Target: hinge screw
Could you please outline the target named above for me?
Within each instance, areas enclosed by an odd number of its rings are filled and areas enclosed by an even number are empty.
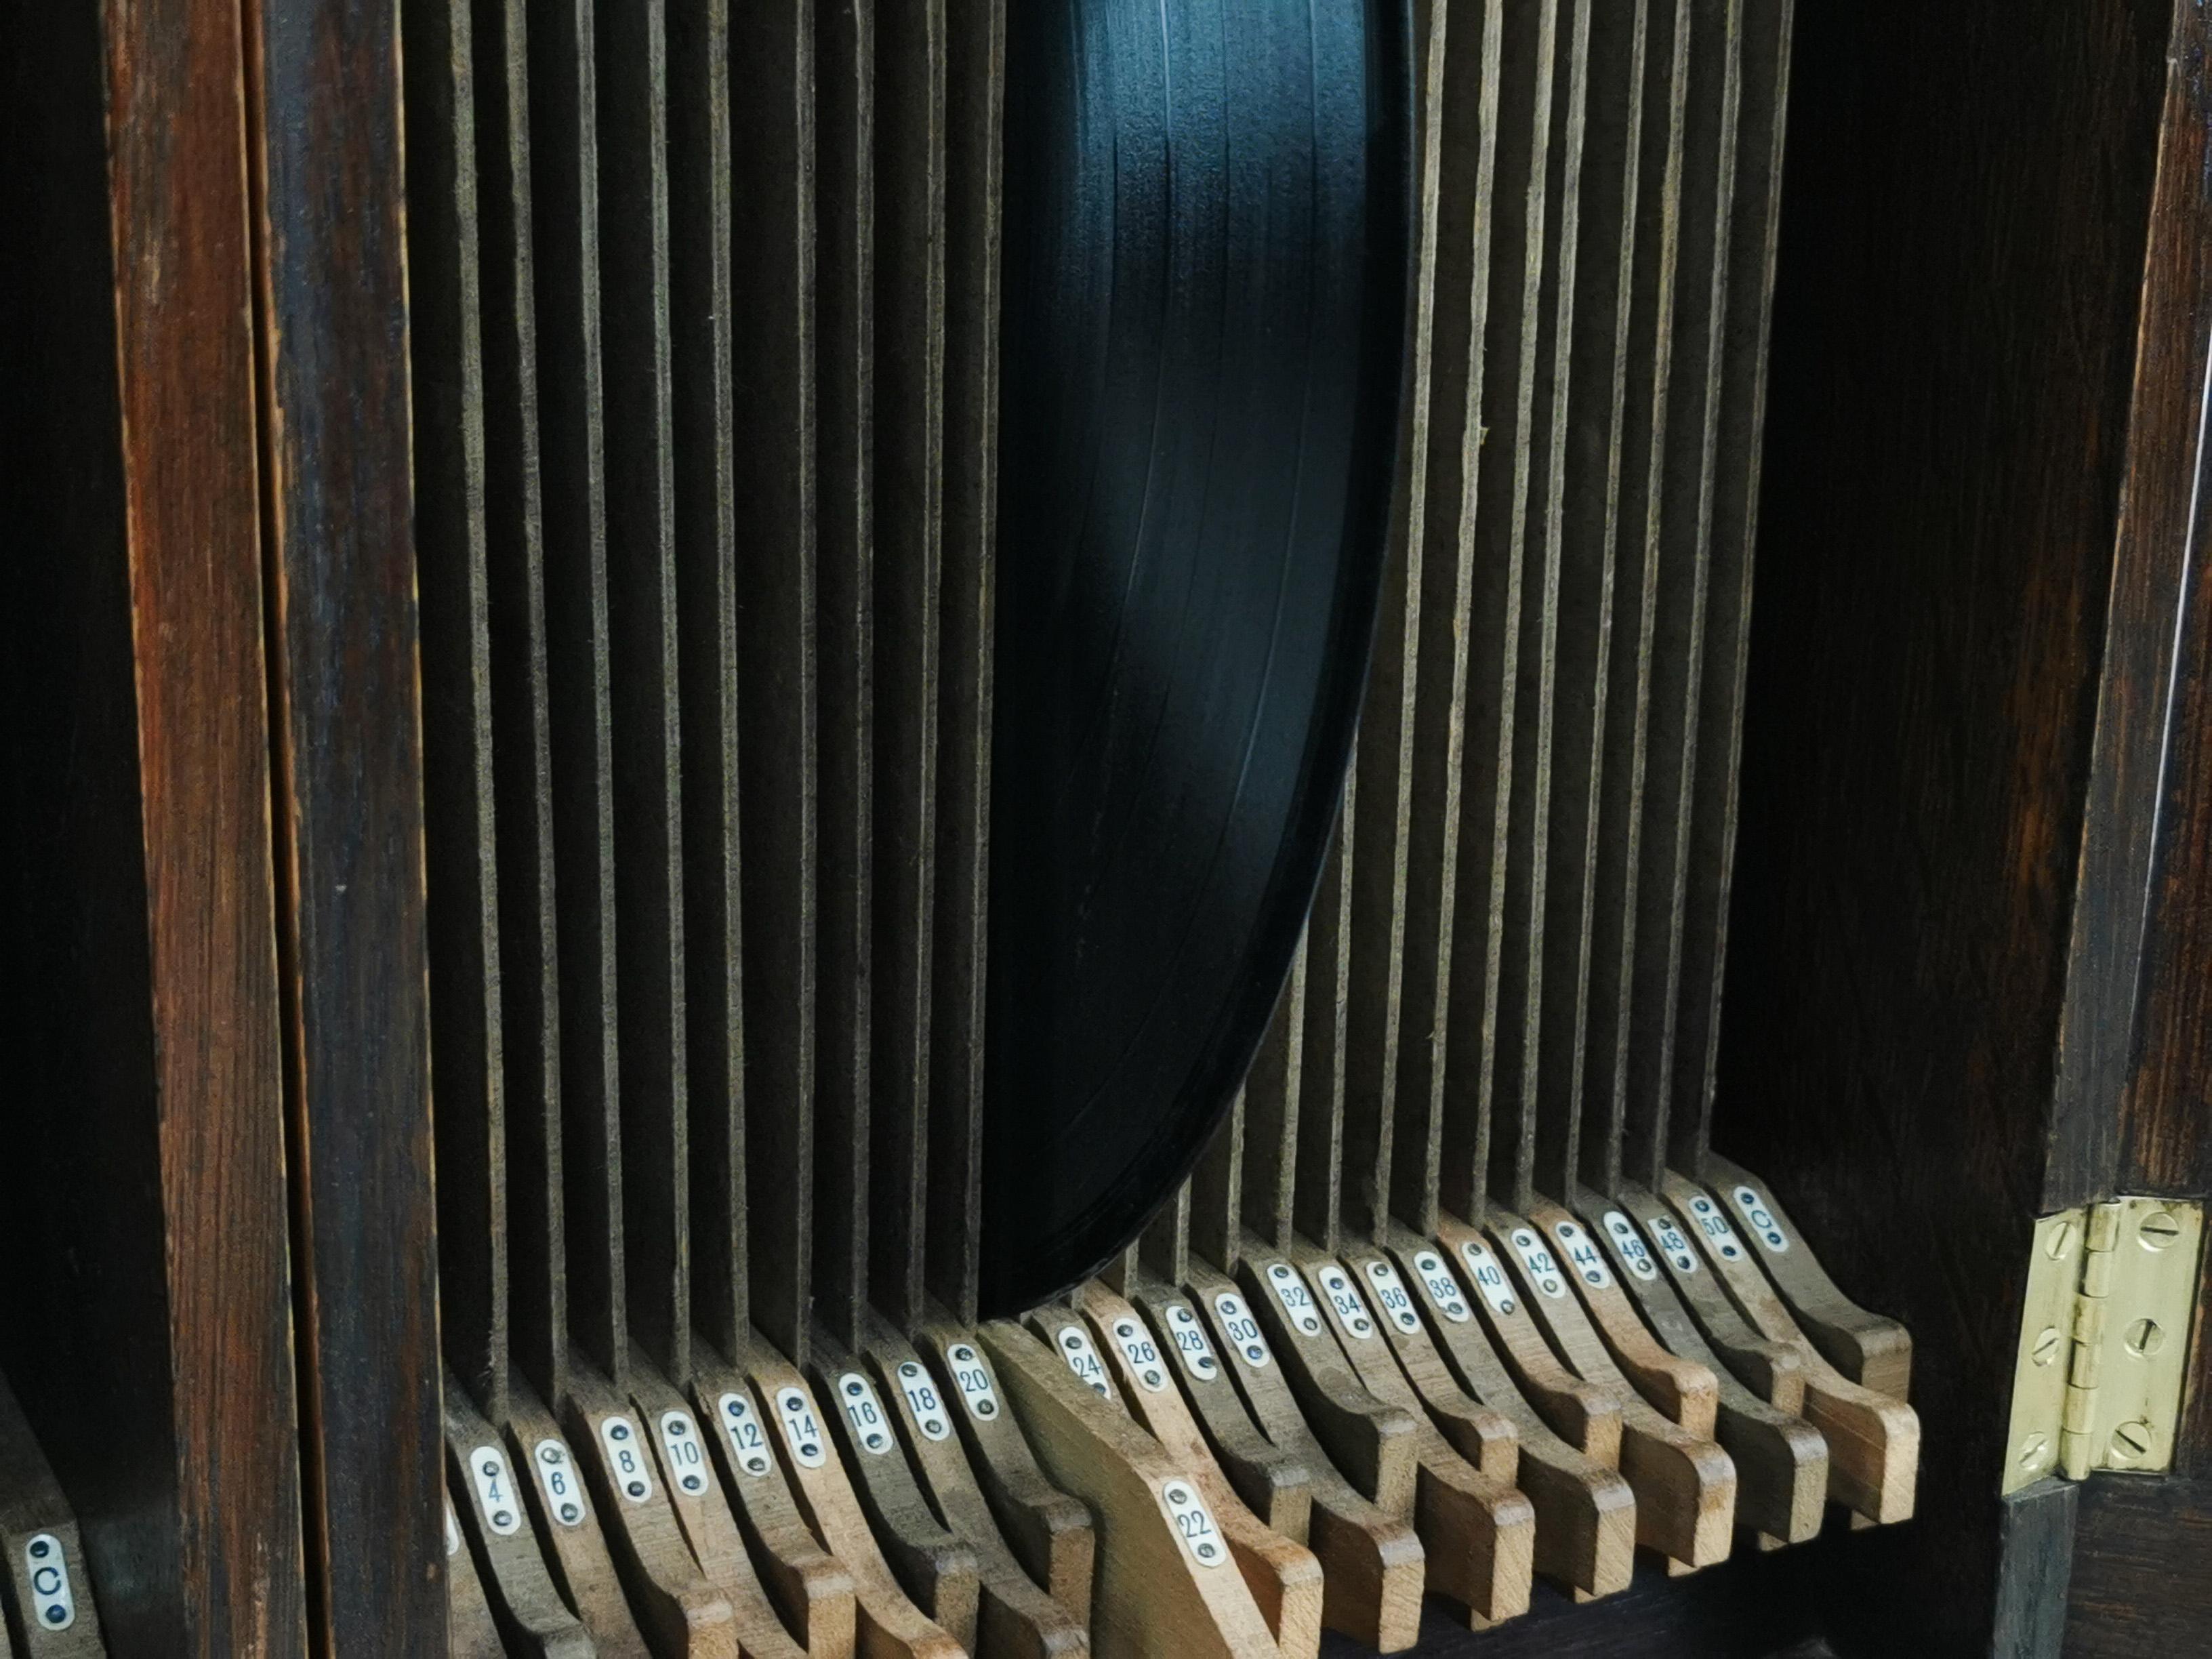
[[[2045,1253],[2053,1261],[2063,1260],[2071,1249],[2075,1236],[2075,1224],[2069,1221],[2062,1221],[2050,1230],[2045,1240]]]
[[[2161,1208],[2150,1212],[2139,1224],[2138,1241],[2148,1250],[2163,1251],[2179,1240],[2182,1230],[2179,1223],[2170,1210]]]
[[[2045,1327],[2039,1336],[2033,1349],[2033,1362],[2039,1366],[2050,1366],[2060,1357],[2062,1344],[2060,1334],[2055,1327]]]
[[[2165,1337],[2164,1330],[2155,1321],[2147,1318],[2136,1320],[2129,1328],[2125,1336],[2126,1346],[2130,1352],[2140,1358],[2147,1358],[2155,1353],[2162,1347]]]
[[[2111,1444],[2112,1455],[2122,1461],[2133,1462],[2147,1457],[2152,1450],[2154,1442],[2154,1431],[2148,1421],[2138,1419],[2121,1424],[2114,1430]]]
[[[2039,1433],[2032,1433],[2026,1438],[2021,1449],[2019,1458],[2020,1466],[2024,1469],[2032,1469],[2042,1465],[2050,1451],[2050,1443],[2047,1436]]]

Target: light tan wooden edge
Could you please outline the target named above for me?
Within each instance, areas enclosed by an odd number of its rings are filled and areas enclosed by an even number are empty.
[[[1854,1382],[1835,1370],[1799,1331],[1760,1267],[1716,1199],[1686,1179],[1669,1171],[1663,1194],[1745,1318],[1765,1339],[1799,1351],[1806,1375],[1805,1418],[1826,1437],[1831,1453],[1831,1494],[1871,1523],[1889,1524],[1909,1519],[1913,1513],[1920,1438],[1918,1417],[1904,1401]]]
[[[1486,1221],[1492,1244],[1529,1312],[1575,1373],[1617,1398],[1622,1412],[1620,1472],[1637,1496],[1637,1541],[1692,1571],[1726,1559],[1733,1542],[1736,1476],[1732,1459],[1712,1440],[1687,1433],[1653,1407],[1616,1368],[1573,1294],[1565,1266],[1530,1221],[1510,1212],[1492,1208]],[[1517,1237],[1553,1270],[1540,1275],[1516,1245]]]
[[[1193,1258],[1187,1291],[1252,1415],[1263,1434],[1301,1461],[1310,1473],[1311,1509],[1307,1543],[1324,1568],[1323,1625],[1382,1653],[1403,1650],[1418,1640],[1421,1595],[1425,1576],[1425,1552],[1409,1519],[1387,1512],[1347,1482],[1315,1437],[1241,1286]]]
[[[985,1325],[977,1334],[1040,1462],[1054,1482],[1090,1504],[1099,1518],[1099,1551],[1091,1626],[1092,1647],[1104,1659],[1138,1659],[1171,1654],[1181,1659],[1267,1659],[1276,1652],[1273,1638],[1214,1527],[1201,1514],[1187,1520],[1200,1500],[1194,1486],[1151,1437],[1074,1377],[1060,1358],[1016,1324],[1001,1321]],[[1201,1564],[1200,1549],[1218,1558]]]
[[[0,1381],[0,1546],[7,1558],[6,1589],[20,1619],[25,1653],[58,1659],[96,1659],[106,1650],[77,1523],[34,1434],[7,1384]],[[61,1628],[54,1627],[55,1608],[63,1609]]]
[[[865,1353],[880,1394],[898,1426],[905,1449],[937,1513],[976,1555],[981,1597],[977,1626],[978,1651],[1010,1659],[1049,1659],[1088,1652],[1088,1632],[1024,1571],[1007,1547],[961,1448],[955,1424],[957,1407],[909,1345],[886,1328],[872,1331]]]
[[[782,1464],[799,1508],[818,1539],[851,1575],[856,1599],[856,1650],[866,1659],[950,1659],[962,1651],[957,1643],[909,1600],[878,1547],[830,1434],[830,1425],[805,1381],[788,1362],[761,1345],[738,1358],[768,1430],[766,1435]]]
[[[1806,1541],[1820,1531],[1829,1477],[1828,1446],[1818,1431],[1802,1420],[1803,1374],[1793,1354],[1787,1367],[1769,1367],[1770,1398],[1756,1396],[1709,1347],[1653,1252],[1625,1208],[1578,1190],[1575,1207],[1606,1254],[1612,1270],[1657,1337],[1674,1352],[1711,1368],[1719,1382],[1715,1437],[1735,1462],[1738,1472],[1737,1520],[1764,1549]]]
[[[1046,1303],[1029,1310],[1018,1322],[1066,1364],[1072,1376],[1089,1388],[1101,1401],[1126,1415],[1130,1414],[1115,1372],[1091,1334],[1089,1323],[1073,1306],[1060,1303]]]
[[[659,1474],[684,1537],[707,1579],[730,1601],[744,1659],[804,1659],[805,1650],[781,1622],[754,1567],[728,1500],[709,1437],[714,1425],[698,1418],[684,1396],[640,1354],[633,1353],[629,1388],[641,1429],[655,1453]]]
[[[1644,1243],[1654,1252],[1664,1276],[1687,1310],[1711,1348],[1753,1393],[1784,1409],[1802,1412],[1807,1359],[1801,1348],[1765,1338],[1744,1319],[1717,1277],[1698,1265],[1704,1259],[1668,1203],[1639,1187],[1623,1183],[1616,1194],[1621,1207],[1639,1225]]]
[[[1792,1220],[1763,1179],[1709,1152],[1705,1160],[1708,1187],[1729,1207],[1738,1231],[1749,1237],[1781,1297],[1814,1348],[1847,1379],[1901,1401],[1908,1399],[1912,1356],[1911,1335],[1900,1322],[1863,1309],[1843,1293],[1812,1250],[1802,1230]]]
[[[447,1652],[450,1659],[506,1659],[504,1648],[471,1553],[462,1537],[458,1519],[449,1496],[446,1506],[447,1545],[446,1563],[448,1582]],[[13,1654],[13,1646],[0,1646],[0,1654]],[[0,1630],[0,1642],[4,1642],[4,1630]]]
[[[1030,1578],[1039,1583],[1079,1626],[1090,1628],[1097,1544],[1094,1518],[1086,1504],[1054,1486],[1044,1474],[999,1389],[994,1366],[972,1333],[939,1319],[925,1325],[917,1334],[918,1352],[955,1407],[955,1420],[973,1473],[1009,1547]]]
[[[1534,1571],[1587,1598],[1611,1594],[1628,1586],[1632,1572],[1636,1519],[1633,1493],[1617,1471],[1561,1438],[1515,1386],[1474,1314],[1474,1296],[1441,1246],[1401,1229],[1392,1229],[1389,1255],[1419,1304],[1425,1328],[1418,1340],[1394,1326],[1391,1334],[1401,1362],[1416,1380],[1432,1365],[1445,1370],[1428,1386],[1431,1399],[1455,1383],[1469,1396],[1504,1414],[1516,1426],[1519,1451],[1514,1479],[1536,1510]],[[1618,1408],[1597,1420],[1610,1430],[1610,1452],[1618,1458]],[[1438,1416],[1449,1437],[1455,1419]]]
[[[1720,1386],[1715,1368],[1667,1351],[1648,1328],[1613,1273],[1591,1231],[1562,1206],[1540,1197],[1529,1208],[1528,1218],[1558,1257],[1590,1324],[1600,1337],[1616,1370],[1654,1407],[1686,1432],[1703,1440],[1715,1439]]]
[[[1244,1504],[1214,1459],[1172,1376],[1179,1360],[1167,1352],[1135,1306],[1097,1282],[1077,1287],[1070,1299],[1091,1326],[1095,1344],[1115,1375],[1127,1408],[1176,1463],[1204,1492],[1238,1567],[1285,1659],[1316,1659],[1320,1641],[1323,1587],[1322,1565],[1309,1549],[1271,1530]]]
[[[748,1543],[771,1602],[811,1659],[851,1659],[856,1645],[857,1602],[853,1578],[842,1563],[825,1551],[800,1511],[771,1439],[776,1431],[744,1376],[717,1358],[696,1365],[690,1392],[696,1419],[705,1429],[734,1519]]]
[[[1459,1454],[1440,1432],[1394,1355],[1382,1329],[1388,1318],[1403,1317],[1419,1328],[1419,1316],[1389,1265],[1373,1261],[1358,1276],[1341,1260],[1303,1249],[1293,1257],[1324,1310],[1330,1333],[1355,1375],[1377,1400],[1404,1410],[1413,1422],[1419,1470],[1414,1519],[1428,1557],[1427,1588],[1465,1606],[1477,1625],[1493,1624],[1516,1616],[1528,1609],[1533,1567],[1534,1512],[1528,1498],[1510,1482],[1494,1480]],[[1398,1307],[1395,1316],[1385,1316],[1380,1300],[1370,1301],[1368,1288],[1389,1291]]]
[[[1462,1387],[1435,1346],[1419,1309],[1419,1297],[1388,1250],[1372,1243],[1347,1243],[1340,1258],[1362,1290],[1402,1379],[1412,1389],[1413,1401],[1461,1455],[1491,1479],[1508,1487],[1517,1483],[1523,1425],[1507,1411],[1478,1400]]]
[[[554,1579],[603,1659],[646,1659],[650,1651],[634,1619],[600,1525],[596,1506],[572,1447],[528,1385],[518,1376],[510,1382],[506,1446],[538,1538],[548,1545]]]
[[[817,1398],[828,1407],[831,1433],[886,1563],[916,1605],[964,1650],[974,1650],[981,1595],[979,1565],[974,1548],[944,1525],[924,1497],[901,1444],[894,1416],[864,1363],[824,1332],[817,1334],[809,1362]]]
[[[1418,1482],[1417,1425],[1411,1412],[1377,1400],[1358,1379],[1332,1336],[1320,1302],[1290,1256],[1248,1235],[1236,1276],[1269,1340],[1310,1429],[1337,1468],[1384,1511],[1403,1518],[1413,1516]]]
[[[1301,1545],[1308,1540],[1312,1504],[1311,1474],[1297,1455],[1268,1441],[1254,1421],[1191,1297],[1178,1287],[1146,1275],[1140,1268],[1130,1279],[1128,1297],[1147,1322],[1164,1352],[1177,1361],[1175,1374],[1181,1391],[1224,1475],[1253,1513],[1273,1531]]]
[[[510,1449],[471,1404],[464,1389],[449,1369],[443,1393],[449,1491],[496,1623],[509,1651],[550,1659],[589,1659],[599,1649],[550,1577],[526,1507],[516,1511],[522,1523],[512,1531],[492,1524],[498,1510],[487,1511],[471,1468],[471,1455],[488,1448],[499,1456],[507,1484],[507,1498],[520,1502]]]
[[[634,1407],[579,1352],[571,1353],[570,1393],[562,1420],[592,1496],[609,1548],[640,1629],[657,1659],[735,1659],[739,1651],[735,1613],[727,1598],[708,1579],[690,1551],[655,1467],[647,1428]]]

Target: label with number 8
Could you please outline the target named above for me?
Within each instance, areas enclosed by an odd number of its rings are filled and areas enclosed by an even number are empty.
[[[647,1457],[635,1427],[625,1416],[611,1415],[600,1419],[599,1434],[608,1456],[614,1484],[626,1503],[635,1505],[647,1502],[653,1493]]]

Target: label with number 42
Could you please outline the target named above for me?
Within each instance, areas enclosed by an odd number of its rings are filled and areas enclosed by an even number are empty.
[[[1533,1229],[1524,1226],[1513,1228],[1507,1236],[1527,1269],[1533,1285],[1540,1294],[1549,1299],[1563,1298],[1566,1293],[1566,1282],[1557,1261]]]

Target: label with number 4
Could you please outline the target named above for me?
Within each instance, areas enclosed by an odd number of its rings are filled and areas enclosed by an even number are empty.
[[[1566,1282],[1558,1262],[1534,1230],[1526,1226],[1513,1228],[1507,1236],[1527,1269],[1535,1289],[1547,1299],[1559,1299],[1566,1295]]]
[[[1185,1480],[1170,1479],[1159,1490],[1171,1522],[1175,1525],[1188,1553],[1201,1567],[1218,1567],[1229,1559],[1226,1544],[1211,1513],[1194,1486]]]
[[[1112,1335],[1135,1379],[1148,1392],[1160,1392],[1168,1386],[1168,1377],[1158,1348],[1146,1330],[1132,1316],[1118,1316],[1110,1326]]]
[[[726,1392],[720,1397],[717,1405],[737,1468],[746,1476],[757,1477],[768,1474],[773,1464],[759,1419],[747,1398],[735,1392]]]
[[[1374,1300],[1379,1304],[1384,1316],[1405,1333],[1416,1334],[1421,1328],[1419,1314],[1394,1265],[1379,1256],[1367,1262],[1366,1271]]]
[[[1593,1239],[1577,1222],[1563,1218],[1553,1224],[1553,1232],[1571,1269],[1577,1274],[1584,1284],[1594,1289],[1610,1289],[1613,1281]]]
[[[1198,1381],[1209,1382],[1219,1374],[1219,1365],[1198,1317],[1189,1306],[1178,1302],[1168,1304],[1164,1310],[1172,1339],[1187,1370]]]
[[[989,1370],[973,1346],[964,1343],[956,1343],[945,1350],[955,1382],[971,1416],[979,1420],[990,1421],[1002,1414],[1003,1409],[996,1395]]]
[[[1356,1340],[1371,1340],[1376,1334],[1375,1325],[1364,1300],[1348,1273],[1340,1266],[1333,1262],[1325,1264],[1317,1270],[1316,1279],[1328,1301],[1334,1318],[1347,1339]]]
[[[1647,1282],[1657,1279],[1658,1270],[1647,1248],[1627,1217],[1619,1211],[1609,1211],[1602,1217],[1602,1225],[1613,1241],[1621,1260],[1632,1274]]]
[[[1789,1250],[1790,1242],[1771,1212],[1756,1192],[1747,1185],[1739,1184],[1731,1191],[1733,1199],[1753,1234],[1771,1253],[1779,1255]]]
[[[1292,1326],[1303,1334],[1314,1337],[1322,1334],[1322,1321],[1312,1296],[1292,1267],[1279,1261],[1267,1266],[1266,1275]]]
[[[1481,1296],[1499,1316],[1510,1316],[1516,1311],[1517,1302],[1511,1293],[1510,1282],[1502,1267],[1486,1247],[1471,1240],[1462,1243],[1462,1255]]]
[[[805,1468],[821,1468],[827,1462],[827,1453],[823,1434],[805,1391],[795,1386],[787,1385],[776,1391],[776,1405],[792,1454]]]
[[[1411,1262],[1432,1307],[1451,1322],[1466,1322],[1471,1316],[1463,1291],[1442,1256],[1433,1250],[1423,1249],[1413,1256]]]
[[[1698,1272],[1698,1261],[1690,1241],[1669,1215],[1663,1212],[1653,1215],[1647,1220],[1647,1226],[1655,1243],[1673,1268],[1678,1273],[1687,1274]]]
[[[613,1482],[626,1503],[633,1505],[646,1503],[653,1494],[647,1456],[635,1426],[625,1416],[611,1415],[600,1419],[599,1434],[609,1459]]]
[[[890,1428],[875,1391],[864,1376],[854,1371],[841,1375],[835,1382],[839,1404],[855,1442],[871,1455],[884,1455],[893,1443]]]
[[[560,1440],[550,1437],[539,1441],[533,1449],[533,1459],[550,1513],[558,1525],[568,1529],[580,1525],[586,1514],[580,1482],[566,1445]]]
[[[708,1489],[707,1449],[688,1411],[672,1409],[663,1413],[659,1421],[668,1477],[678,1490],[690,1496],[701,1496]]]
[[[921,1364],[912,1360],[900,1363],[896,1370],[899,1386],[917,1431],[931,1442],[943,1442],[952,1433],[951,1422],[944,1412],[933,1381]]]
[[[483,1516],[494,1533],[501,1536],[514,1536],[522,1528],[521,1509],[506,1455],[495,1445],[483,1445],[472,1449],[468,1462]]]
[[[1708,1247],[1715,1251],[1723,1261],[1733,1261],[1741,1259],[1743,1253],[1741,1246],[1720,1206],[1703,1193],[1691,1197],[1688,1206],[1697,1226],[1708,1242]]]
[[[1057,1345],[1071,1372],[1103,1398],[1112,1398],[1112,1390],[1101,1358],[1081,1325],[1072,1323],[1061,1327],[1056,1334]]]

